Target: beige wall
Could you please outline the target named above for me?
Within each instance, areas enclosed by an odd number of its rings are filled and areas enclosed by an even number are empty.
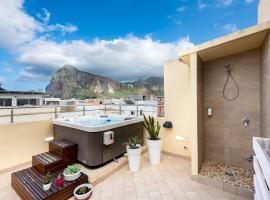
[[[270,0],[260,0],[258,8],[258,24],[261,23],[268,21],[270,21],[270,14],[269,9],[270,11]]]
[[[192,175],[196,175],[198,174],[202,164],[203,160],[203,134],[204,136],[203,124],[203,76],[202,78],[203,73],[202,62],[200,58],[197,53],[192,53],[190,56],[190,80],[191,88],[190,86],[191,98],[191,106],[190,111],[192,114],[191,118],[192,120],[192,124],[191,128],[192,132],[191,142],[192,150],[191,158],[192,164]]]
[[[197,56],[197,121],[198,125],[197,130],[198,150],[198,169],[201,169],[201,167],[204,161],[204,105],[204,92],[203,73],[203,63],[199,56]]]
[[[261,50],[261,132],[263,137],[267,137],[270,138],[270,46],[269,48],[270,42],[270,38],[269,33],[265,40]]]
[[[211,61],[204,63],[204,106],[205,116],[204,124],[205,148],[204,155],[206,160],[212,160],[219,161],[236,166],[248,168],[252,168],[252,163],[246,161],[246,157],[253,154],[252,147],[252,136],[260,136],[260,49],[253,50]],[[226,69],[223,66],[227,64],[231,64],[232,73],[239,86],[240,92],[239,98],[231,102],[223,98],[223,88],[226,81],[227,75]],[[236,94],[236,89],[230,78],[227,87],[226,92],[227,96]],[[244,115],[250,119],[250,123],[248,127],[244,127],[241,122]],[[213,117],[207,117],[207,107],[213,108]]]
[[[165,108],[165,116],[162,120],[162,122],[167,120],[172,121],[173,125],[173,129],[166,129],[162,128],[161,133],[163,139],[163,143],[162,150],[172,153],[178,154],[184,156],[191,156],[191,149],[190,145],[191,137],[191,115],[190,108],[191,110],[190,97],[190,87],[189,66],[177,60],[168,62],[164,64],[164,74]],[[176,137],[177,135],[186,137],[186,141],[176,141]],[[183,148],[186,146],[187,150]]]
[[[18,123],[3,125],[0,126],[0,171],[4,170],[8,168],[13,167],[20,164],[31,161],[31,156],[43,152],[48,151],[48,143],[45,143],[44,140],[47,137],[53,136],[53,126],[51,121],[39,121],[41,122]]]

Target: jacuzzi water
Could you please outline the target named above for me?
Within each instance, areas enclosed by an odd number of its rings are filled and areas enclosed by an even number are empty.
[[[124,120],[122,117],[112,116],[114,117],[102,118],[93,118],[91,119],[87,118],[77,119],[76,121],[76,119],[72,122],[74,123],[82,125],[95,127],[100,126],[113,124],[121,122],[125,121]]]
[[[117,115],[116,115],[96,115],[92,116],[86,116],[80,117],[66,118],[58,119],[54,120],[54,124],[62,126],[64,126],[81,130],[90,132],[94,132],[112,129],[115,128],[131,124],[138,123],[143,121],[143,118],[140,116]]]

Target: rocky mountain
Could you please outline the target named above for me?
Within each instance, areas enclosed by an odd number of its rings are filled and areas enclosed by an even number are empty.
[[[142,79],[141,79],[137,81],[132,83],[133,86],[136,87],[140,88],[144,88],[148,91],[157,92],[163,92],[164,90],[164,82],[163,77],[148,77],[150,78]]]
[[[73,66],[69,65],[65,65],[57,71],[53,75],[49,84],[46,88],[47,93],[54,97],[59,97],[63,99],[74,98],[78,98],[83,99],[88,98],[92,98],[101,96],[106,97],[120,97],[128,95],[136,94],[145,93],[156,95],[163,95],[163,78],[159,77],[154,77],[148,78],[144,80],[139,80],[135,82],[129,83],[122,83],[118,81],[114,80],[110,78],[96,75],[86,72],[80,70]]]
[[[76,92],[81,91],[85,91],[89,90],[93,95],[96,93],[98,94],[104,92],[113,93],[115,89],[120,89],[123,84],[117,81],[115,81],[109,78],[96,75],[86,72],[81,71],[78,69],[70,65],[65,65],[57,71],[55,73],[52,77],[51,81],[46,88],[46,92],[50,94],[51,96],[65,98],[63,99],[72,98]]]

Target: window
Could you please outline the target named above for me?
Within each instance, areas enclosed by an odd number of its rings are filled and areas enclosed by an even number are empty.
[[[35,106],[39,104],[39,99],[27,99],[19,98],[21,99],[17,99],[17,106],[19,106],[30,105]]]
[[[10,98],[0,98],[0,106],[12,106],[12,99]]]
[[[20,106],[29,105],[29,101],[28,103],[29,99],[17,99],[17,106]]]
[[[38,103],[37,104],[38,100],[39,99],[30,99],[30,105],[37,105]]]

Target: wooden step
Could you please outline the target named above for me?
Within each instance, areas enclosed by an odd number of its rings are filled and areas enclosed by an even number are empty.
[[[21,199],[26,200],[65,200],[71,198],[73,195],[73,191],[78,185],[89,182],[88,181],[88,176],[83,173],[81,175],[77,180],[68,182],[69,181],[65,181],[62,187],[59,187],[55,186],[54,181],[57,178],[58,174],[63,172],[62,170],[57,172],[53,174],[52,179],[52,185],[50,190],[48,191],[43,191],[42,181],[43,177],[37,170],[31,167],[26,169],[25,169],[15,172],[11,174],[11,184],[14,189]]]
[[[55,155],[49,152],[45,152],[47,153],[43,153],[33,156],[32,157],[32,167],[36,169],[38,171],[43,175],[44,175],[48,172],[55,172],[66,167],[67,165],[63,160],[62,158]]]
[[[63,159],[67,165],[70,164],[74,163],[77,161],[77,157],[78,145],[72,142],[65,139],[58,139],[60,140],[55,140],[50,142],[49,145],[49,152],[59,157],[63,158]]]

